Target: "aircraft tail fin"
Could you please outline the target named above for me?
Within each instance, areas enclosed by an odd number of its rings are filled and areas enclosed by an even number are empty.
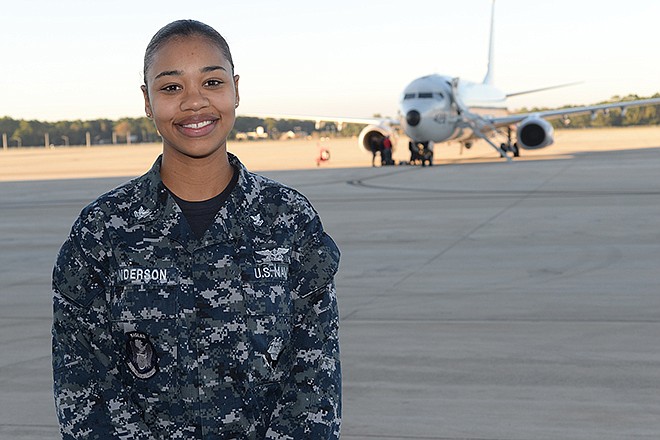
[[[493,63],[494,53],[494,20],[495,4],[495,0],[492,0],[491,15],[490,31],[489,44],[489,48],[488,63],[487,72],[483,80],[483,84],[493,85],[494,77],[493,71],[494,69]]]

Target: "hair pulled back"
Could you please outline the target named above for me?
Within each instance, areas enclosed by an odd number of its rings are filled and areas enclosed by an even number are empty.
[[[187,19],[185,20],[178,20],[170,23],[161,28],[152,38],[145,51],[143,72],[145,85],[147,84],[147,70],[152,65],[156,52],[167,42],[172,39],[184,37],[197,36],[204,37],[219,47],[229,62],[233,73],[234,67],[233,61],[229,47],[223,36],[212,27],[204,23],[194,20]]]

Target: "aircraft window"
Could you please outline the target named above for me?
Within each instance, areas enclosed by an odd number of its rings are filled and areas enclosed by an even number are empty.
[[[433,97],[433,93],[419,93],[419,98],[431,98]]]
[[[412,93],[408,93],[404,95],[404,100],[410,99],[414,99],[416,95],[417,94]]]

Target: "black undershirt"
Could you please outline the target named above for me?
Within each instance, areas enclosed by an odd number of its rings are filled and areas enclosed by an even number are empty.
[[[225,189],[219,194],[210,199],[203,201],[187,201],[180,198],[168,190],[182,211],[194,235],[197,239],[201,239],[206,231],[212,223],[220,209],[236,186],[238,179],[238,172],[236,167],[232,166],[233,174],[231,180]]]

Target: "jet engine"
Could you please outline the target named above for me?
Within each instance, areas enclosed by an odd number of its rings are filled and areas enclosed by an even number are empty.
[[[390,136],[393,148],[396,144],[397,139],[395,133],[388,127],[373,125],[369,125],[360,132],[358,139],[358,147],[369,153],[373,153],[373,145],[382,145],[382,141],[386,136]]]
[[[554,140],[553,135],[554,130],[551,124],[545,120],[537,116],[531,116],[521,121],[517,128],[517,143],[521,148],[531,150],[544,148],[552,144]]]

